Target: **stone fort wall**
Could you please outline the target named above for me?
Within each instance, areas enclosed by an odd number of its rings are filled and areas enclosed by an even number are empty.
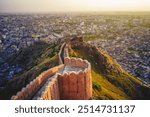
[[[91,67],[90,63],[86,60],[83,60],[79,58],[70,58],[69,56],[68,49],[68,45],[64,43],[65,44],[62,44],[59,54],[59,63],[60,65],[50,69],[46,71],[41,74],[34,80],[19,92],[14,96],[13,95],[11,99],[16,100],[33,99],[36,100],[60,100],[58,99],[65,100],[83,100],[83,99],[87,100],[92,98],[92,82],[91,71]],[[82,70],[77,72],[75,71],[67,71],[63,72],[63,68],[66,66],[73,67],[77,67],[82,68]]]
[[[66,43],[63,43],[60,49],[59,54],[59,64],[63,64],[64,60],[63,57],[64,59],[64,49],[66,45]]]
[[[13,95],[11,99],[14,100],[28,100],[33,98],[33,97],[48,79],[55,74],[57,73],[55,72],[57,72],[64,67],[64,65],[61,65],[54,67],[46,71],[45,71],[42,73],[36,78],[32,81],[25,87],[14,96]]]
[[[78,100],[83,99],[87,100],[92,98],[92,85],[91,68],[90,63],[88,61],[77,58],[68,58],[68,57],[64,59],[64,64],[68,66],[76,67],[80,67],[84,69],[78,72],[70,71],[72,72],[66,72],[62,74],[58,74],[58,81],[59,87],[60,99],[65,100],[65,99],[72,100]]]

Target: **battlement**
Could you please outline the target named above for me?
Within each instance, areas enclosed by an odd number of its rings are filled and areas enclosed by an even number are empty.
[[[90,68],[90,63],[86,60],[84,60],[80,58],[73,58],[68,57],[64,58],[64,64],[68,66],[77,67],[86,68]]]
[[[46,71],[41,74],[34,80],[19,92],[14,96],[13,95],[11,99],[18,100],[30,99],[39,100],[56,100],[60,99],[65,100],[76,100],[91,99],[92,97],[92,82],[91,71],[91,67],[90,63],[86,60],[85,60],[78,58],[70,58],[69,55],[68,50],[68,46],[66,43],[62,44],[62,45],[60,49],[59,56],[59,63],[60,65],[50,69]]]
[[[59,91],[58,86],[57,76],[56,75],[47,80],[47,82],[45,84],[33,98],[33,100],[56,100],[60,99],[59,95]]]
[[[37,93],[38,91],[49,78],[55,74],[57,73],[55,72],[57,72],[64,67],[64,65],[61,65],[54,67],[40,74],[37,78],[30,82],[30,84],[29,84],[20,91],[14,96],[13,95],[11,99],[16,100],[25,100],[32,99],[36,92]]]
[[[91,74],[90,76],[89,71],[80,71],[78,72],[73,72],[61,74],[58,74],[58,81],[59,87],[60,99],[66,100],[65,99],[71,100],[70,99],[72,100],[89,99],[93,98],[91,97],[92,95],[92,87]]]

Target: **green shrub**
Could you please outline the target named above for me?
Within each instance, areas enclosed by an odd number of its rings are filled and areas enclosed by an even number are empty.
[[[95,89],[99,91],[101,91],[102,90],[100,85],[98,83],[94,82],[92,84],[93,89]]]

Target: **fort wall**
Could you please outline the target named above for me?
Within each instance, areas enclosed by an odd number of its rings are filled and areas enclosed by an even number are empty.
[[[64,60],[63,61],[64,55],[64,49],[66,45],[66,43],[63,43],[60,49],[59,54],[59,63],[60,65],[63,64]]]
[[[64,43],[61,47],[59,54],[59,63],[60,65],[50,69],[46,71],[41,74],[34,80],[14,96],[13,95],[11,99],[16,100],[35,99],[33,100],[60,100],[58,99],[65,100],[85,100],[92,99],[92,82],[91,71],[91,67],[90,63],[86,60],[85,60],[78,58],[70,58],[69,56],[68,49],[68,45]],[[63,71],[66,66],[68,66],[72,68],[78,69],[80,70],[68,71]]]
[[[76,72],[72,71],[68,73],[68,72],[62,74],[58,74],[58,81],[59,87],[60,99],[78,100],[83,99],[91,99],[92,97],[92,82],[91,71],[91,67],[90,63],[86,60],[83,60],[79,58],[72,58],[66,57],[64,60],[64,64],[68,66],[77,67],[83,68],[83,70]]]
[[[47,80],[57,72],[64,67],[64,65],[60,65],[55,67],[54,67],[40,74],[37,78],[30,82],[30,84],[29,84],[20,91],[14,96],[13,95],[11,99],[16,100],[25,100],[32,99],[33,97],[39,90]]]

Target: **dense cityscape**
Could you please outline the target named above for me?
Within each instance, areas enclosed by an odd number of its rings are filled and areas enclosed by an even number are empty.
[[[23,48],[26,48],[38,41],[43,41],[47,43],[57,43],[75,35],[80,35],[84,36],[84,40],[94,45],[103,49],[121,64],[129,73],[142,79],[148,83],[150,82],[150,22],[150,15],[139,15],[141,16],[135,15],[111,15],[89,14],[52,14],[50,15],[1,15],[0,18],[0,87],[4,86],[3,85],[4,79],[6,80],[12,79],[15,75],[24,70],[18,65],[11,65],[7,63],[8,59],[17,52]]]

